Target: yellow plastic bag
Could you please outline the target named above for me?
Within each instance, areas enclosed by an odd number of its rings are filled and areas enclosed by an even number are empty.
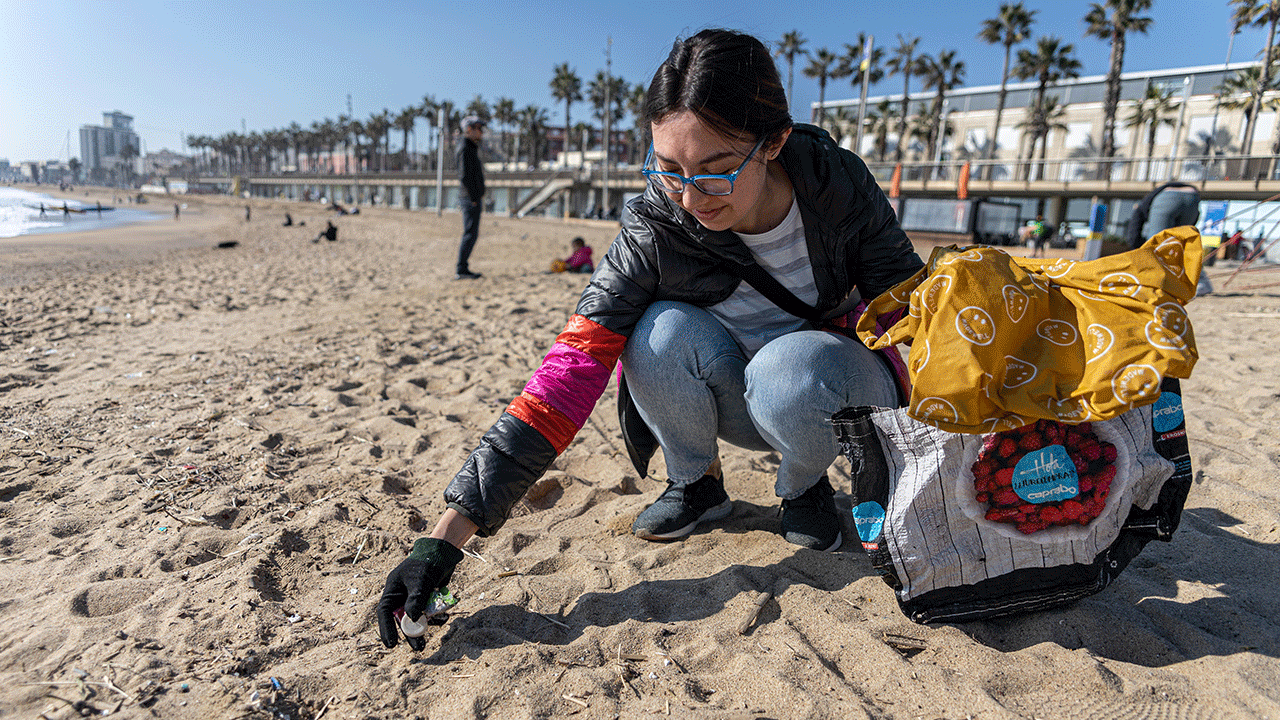
[[[1111,419],[1157,399],[1163,377],[1189,378],[1197,357],[1191,324],[1183,306],[1194,297],[1204,255],[1198,232],[1190,226],[1164,230],[1136,250],[1087,262],[1015,257],[992,247],[937,248],[922,271],[873,300],[856,325],[857,336],[873,351],[909,341],[908,369],[913,386],[908,411],[912,417],[951,432],[982,433],[1011,429],[1042,419],[1071,423]],[[882,335],[875,332],[878,317],[905,307],[909,312]]]

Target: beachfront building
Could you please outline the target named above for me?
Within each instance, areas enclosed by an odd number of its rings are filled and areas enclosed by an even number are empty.
[[[1241,147],[1245,132],[1247,95],[1220,97],[1223,82],[1261,64],[1253,62],[1129,72],[1123,73],[1115,133],[1116,154],[1110,159],[1101,158],[1106,78],[1101,75],[1062,80],[1045,89],[1048,136],[1036,142],[1032,115],[1037,93],[1037,82],[1010,82],[998,133],[993,137],[999,85],[955,88],[946,93],[940,116],[945,138],[930,151],[924,133],[934,109],[935,92],[922,90],[911,94],[907,126],[922,128],[920,135],[908,131],[899,168],[897,118],[902,106],[902,93],[868,97],[861,141],[855,141],[860,99],[835,99],[823,104],[824,126],[849,149],[855,145],[887,192],[896,173],[903,197],[944,194],[948,185],[953,198],[966,162],[965,185],[986,198],[1020,204],[1024,220],[1042,213],[1054,227],[1065,221],[1079,228],[1088,223],[1092,195],[1111,202],[1108,231],[1119,233],[1135,202],[1150,188],[1172,179],[1198,185],[1206,199],[1247,199],[1266,192],[1280,177],[1280,163],[1273,150],[1280,141],[1280,127],[1271,97],[1265,98],[1248,148]],[[885,133],[878,118],[887,109],[893,115]],[[811,111],[815,122],[820,112],[816,103]]]
[[[1123,73],[1116,123],[1116,161],[1106,166],[1112,180],[1212,179],[1230,174],[1223,160],[1245,156],[1269,159],[1277,139],[1276,112],[1263,103],[1249,148],[1240,148],[1244,134],[1245,110],[1237,105],[1247,98],[1218,97],[1224,80],[1260,63],[1246,62],[1227,65],[1175,68]],[[1068,180],[1096,171],[1102,136],[1105,75],[1062,80],[1046,88],[1045,97],[1050,110],[1048,140],[1030,148],[1033,126],[1029,118],[1038,91],[1036,82],[1010,83],[995,146],[991,147],[999,85],[952,89],[946,93],[941,112],[947,138],[935,151],[942,160],[990,161],[989,176],[996,179],[1026,176]],[[847,146],[852,145],[859,102],[857,98],[825,102],[826,127],[838,124]],[[894,126],[881,153],[874,132],[863,133],[859,153],[870,163],[894,160],[900,140]],[[911,96],[908,118],[931,115],[935,93],[921,91]],[[922,138],[912,135],[904,147],[904,161],[931,162]],[[867,98],[867,113],[874,115],[885,101],[894,114],[901,111],[902,93]],[[1278,170],[1260,162],[1252,164],[1264,175]],[[1157,113],[1153,96],[1162,94],[1165,99]],[[1020,165],[1044,158],[1029,168]]]
[[[103,112],[103,125],[85,125],[80,128],[80,146],[82,167],[87,179],[92,182],[123,182],[138,171],[132,164],[140,156],[141,145],[139,137],[132,127],[133,117],[118,111]]]

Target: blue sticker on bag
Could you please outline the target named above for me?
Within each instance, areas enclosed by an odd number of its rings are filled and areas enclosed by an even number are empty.
[[[873,543],[881,534],[885,518],[885,510],[878,502],[868,501],[855,506],[852,511],[853,521],[859,537],[864,544]]]
[[[1153,427],[1157,433],[1167,432],[1176,428],[1183,424],[1184,420],[1183,409],[1180,396],[1172,392],[1163,392],[1153,405],[1152,418]]]
[[[1015,466],[1011,485],[1018,496],[1029,503],[1040,504],[1065,500],[1079,496],[1079,484],[1075,465],[1063,445],[1054,444],[1026,454]]]

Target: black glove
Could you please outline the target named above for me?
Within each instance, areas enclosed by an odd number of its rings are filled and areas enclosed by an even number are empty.
[[[456,566],[464,556],[461,551],[446,541],[432,538],[420,538],[414,544],[410,555],[388,575],[382,596],[377,607],[377,615],[381,640],[387,648],[394,648],[399,641],[400,629],[395,612],[401,608],[408,617],[416,620],[420,618],[426,609],[433,592],[449,582]],[[421,637],[414,638],[406,637],[406,641],[413,650],[420,651],[425,647],[425,640]]]

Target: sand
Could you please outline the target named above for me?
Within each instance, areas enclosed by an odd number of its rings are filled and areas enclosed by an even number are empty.
[[[14,238],[0,247],[0,717],[369,718],[697,717],[702,718],[1280,718],[1280,484],[1274,482],[1280,461],[1280,287],[1210,295],[1190,305],[1202,360],[1184,387],[1196,481],[1173,543],[1152,543],[1110,589],[1065,608],[1006,620],[922,627],[907,620],[855,541],[831,555],[798,549],[782,540],[772,484],[778,457],[726,447],[723,460],[734,513],[681,542],[657,545],[630,536],[629,524],[662,487],[660,461],[649,478],[636,478],[618,433],[612,385],[578,437],[495,538],[472,540],[452,584],[463,601],[420,653],[381,647],[372,614],[385,576],[443,509],[442,490],[478,439],[525,382],[572,311],[585,277],[542,272],[580,234],[602,254],[615,232],[609,224],[485,218],[472,266],[486,277],[471,283],[451,279],[460,216],[378,209],[340,219],[337,243],[310,243],[328,216],[319,206],[254,200],[253,222],[243,222],[243,200],[190,197],[180,220],[83,234]],[[847,463],[832,471],[841,509],[849,510]],[[737,630],[762,592],[773,593],[744,635]],[[306,227],[280,227],[286,209]]]

